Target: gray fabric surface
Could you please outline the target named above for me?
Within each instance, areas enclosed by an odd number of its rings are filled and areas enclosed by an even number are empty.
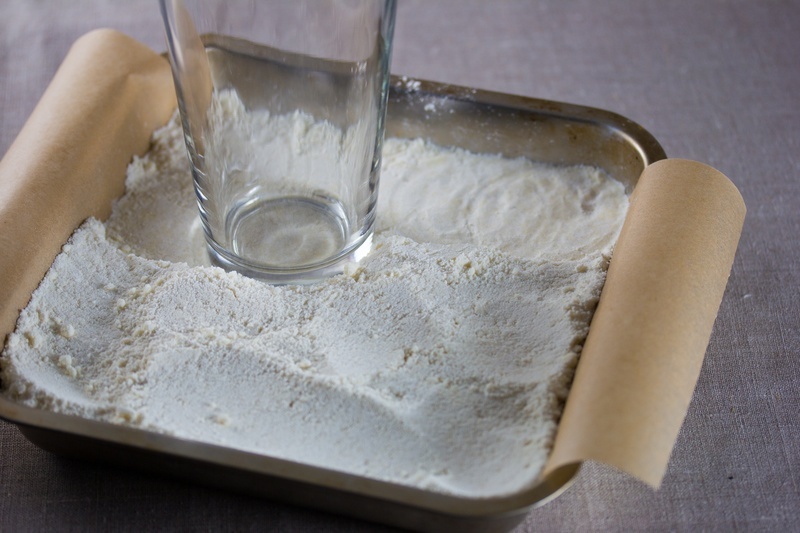
[[[741,189],[749,210],[740,246],[693,401],[661,489],[656,492],[602,465],[586,465],[566,494],[530,514],[520,531],[611,531],[634,530],[780,531],[800,529],[800,176],[800,1],[705,0],[642,1],[608,0],[477,2],[400,0],[392,72],[410,76],[609,109],[637,121],[655,135],[670,156],[704,160],[727,174]],[[99,466],[58,459],[29,444],[12,425],[0,422],[0,531],[49,530],[174,530],[382,531],[386,528],[322,513]],[[164,47],[157,1],[55,1],[3,0],[0,4],[0,152],[4,154],[44,90],[71,43],[86,30],[102,26],[115,27],[161,51]]]

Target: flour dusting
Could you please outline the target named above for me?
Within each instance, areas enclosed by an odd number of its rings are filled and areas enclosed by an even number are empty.
[[[90,219],[70,238],[22,315],[1,359],[3,395],[23,404],[245,450],[436,491],[474,497],[493,497],[517,492],[535,483],[547,458],[572,375],[605,274],[605,266],[628,206],[623,186],[595,168],[561,168],[438,147],[420,140],[386,139],[374,250],[361,263],[348,265],[344,274],[311,286],[272,286],[208,265],[178,119],[155,133],[151,152],[130,164],[124,195],[105,224]],[[309,119],[252,115],[251,131],[274,137],[305,131],[295,122]]]

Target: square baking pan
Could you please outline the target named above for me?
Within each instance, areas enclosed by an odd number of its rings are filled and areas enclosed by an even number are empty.
[[[0,397],[0,417],[14,424],[33,444],[56,454],[172,476],[194,482],[416,530],[435,531],[503,531],[515,527],[532,507],[540,505],[565,489],[579,467],[562,468],[532,488],[516,494],[494,498],[467,498],[428,491],[233,449],[21,406]],[[645,166],[666,157],[660,145],[646,130],[624,117],[598,109],[392,76],[386,125],[386,137],[422,138],[444,147],[456,147],[477,153],[501,154],[509,158],[521,157],[558,165],[588,165],[600,167],[625,184],[630,193]]]

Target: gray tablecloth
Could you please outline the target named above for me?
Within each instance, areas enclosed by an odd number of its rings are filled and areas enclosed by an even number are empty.
[[[400,0],[392,72],[420,78],[605,108],[627,116],[653,133],[670,156],[702,160],[726,173],[742,191],[749,210],[739,250],[694,397],[661,490],[656,492],[602,465],[586,465],[565,495],[530,514],[520,531],[593,530],[798,530],[800,523],[800,179],[800,2],[739,0],[573,0],[478,2]],[[177,529],[308,531],[383,531],[382,527],[331,515],[129,472],[56,458],[29,444],[12,425],[0,422],[0,530],[126,530]],[[44,90],[71,43],[84,32],[102,26],[118,28],[158,50],[165,49],[157,1],[3,0],[0,4],[0,153],[5,153]]]

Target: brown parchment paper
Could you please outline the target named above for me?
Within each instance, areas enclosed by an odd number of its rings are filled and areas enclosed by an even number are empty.
[[[166,122],[176,106],[174,88],[167,61],[142,44],[114,30],[95,30],[76,41],[26,124],[0,163],[0,308],[0,339],[4,340],[13,329],[18,316],[61,248],[78,225],[90,216],[105,218],[110,214],[112,201],[123,193],[126,168],[134,154],[143,154],[148,148],[152,130]]]
[[[703,164],[682,160],[664,160],[648,167],[639,180],[608,274],[545,474],[550,476],[562,467],[592,459],[618,467],[655,487],[659,485],[691,397],[731,266],[746,211],[740,195],[726,176]],[[19,314],[62,246],[77,226],[88,217],[107,218],[113,200],[123,193],[126,168],[133,155],[146,152],[152,131],[167,120],[177,104],[167,61],[131,38],[110,30],[97,30],[76,42],[23,130],[0,164],[0,339],[11,333]]]
[[[545,468],[545,476],[566,465],[587,460],[596,460],[616,467],[657,488],[661,482],[693,392],[732,265],[745,217],[745,205],[737,189],[722,173],[701,163],[669,158],[647,166],[636,185],[599,302],[565,408],[551,456]]]

